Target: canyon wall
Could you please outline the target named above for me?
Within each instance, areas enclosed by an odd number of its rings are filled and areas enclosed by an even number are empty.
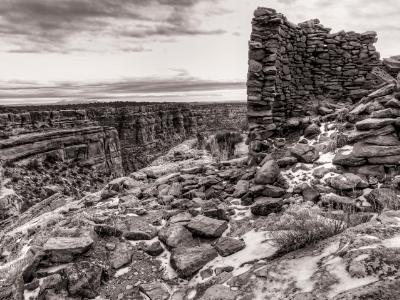
[[[335,101],[356,101],[368,94],[373,86],[371,71],[375,66],[381,65],[379,54],[373,45],[377,40],[375,32],[367,32],[363,33],[347,32],[330,33],[331,29],[321,25],[317,19],[295,25],[289,22],[286,17],[272,9],[266,8],[259,8],[255,11],[252,23],[252,31],[249,46],[248,99],[248,117],[251,140],[263,140],[284,129],[285,121],[292,117],[302,117],[308,115],[314,102],[329,99]]]
[[[96,120],[100,125],[115,127],[118,131],[121,144],[123,164],[126,174],[146,166],[153,160],[164,153],[173,146],[188,138],[195,136],[197,132],[211,132],[224,129],[234,129],[238,131],[239,127],[246,128],[246,107],[245,103],[202,104],[188,103],[166,103],[141,106],[132,106],[116,107],[108,106],[92,108],[87,109],[88,115],[92,120]]]
[[[122,165],[118,135],[116,128],[96,126],[96,123],[88,119],[85,110],[80,110],[76,111],[70,110],[65,111],[35,111],[16,114],[9,113],[0,115],[0,130],[2,138],[0,141],[0,160],[5,162],[23,165],[30,163],[34,159],[40,161],[46,160],[67,162],[74,162],[89,165],[94,169],[99,171],[112,173],[116,176],[122,176]]]
[[[116,145],[120,142],[121,148],[121,156],[124,172],[128,173],[146,166],[153,160],[177,144],[190,137],[195,137],[198,132],[205,133],[226,129],[247,130],[246,107],[246,102],[236,103],[155,103],[116,102],[114,103],[104,103],[73,105],[73,109],[67,109],[67,106],[24,107],[0,107],[0,135],[0,139],[9,137],[10,141],[16,136],[32,133],[40,134],[49,131],[88,127],[96,125],[115,128],[111,144]],[[90,142],[77,153],[84,153],[83,158],[92,157]],[[76,137],[80,135],[89,136],[85,132],[79,130],[72,133]],[[100,143],[106,144],[107,139],[99,137]],[[118,163],[115,167],[117,173],[120,174],[120,167]],[[109,159],[106,165],[114,168],[113,164]],[[71,130],[62,134],[65,135],[72,134]],[[120,151],[116,151],[114,156],[118,157]],[[26,143],[33,142],[36,136]],[[43,134],[43,144],[46,138]],[[42,107],[42,111],[35,111]],[[67,154],[60,154],[63,158]],[[61,143],[59,146],[64,149]]]

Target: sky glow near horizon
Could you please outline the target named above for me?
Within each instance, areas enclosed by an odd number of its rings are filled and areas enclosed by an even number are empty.
[[[400,35],[400,0],[375,1],[369,0],[268,0],[46,0],[13,0],[0,2],[0,104],[44,103],[75,100],[190,101],[245,101],[245,84],[247,69],[247,43],[251,29],[251,20],[254,9],[258,6],[271,7],[286,15],[290,21],[297,23],[317,18],[334,32],[342,30],[362,32],[370,30],[377,30],[379,39],[376,46],[382,57],[400,54],[398,39]]]

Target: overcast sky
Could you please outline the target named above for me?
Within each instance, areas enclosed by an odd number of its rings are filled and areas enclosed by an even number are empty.
[[[318,17],[323,25],[334,29],[331,31],[350,30],[362,32],[369,30],[377,30],[379,39],[377,46],[383,57],[400,54],[400,0],[190,0],[0,0],[0,104],[28,102],[32,103],[87,99],[113,99],[147,101],[198,101],[245,100],[245,83],[247,68],[247,42],[250,34],[252,13],[257,6],[271,7],[285,14],[292,22],[297,23]]]

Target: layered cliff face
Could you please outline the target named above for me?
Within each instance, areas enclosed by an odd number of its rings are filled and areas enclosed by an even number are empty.
[[[61,192],[78,196],[83,191],[88,191],[100,188],[107,180],[123,175],[122,161],[118,133],[115,128],[98,126],[87,118],[85,111],[39,111],[17,114],[2,114],[0,128],[3,137],[0,141],[0,161],[4,166],[4,174],[9,180],[2,184],[7,186],[9,190],[8,195],[0,194],[0,219],[16,214],[54,193]],[[10,195],[19,195],[13,198],[10,202]]]
[[[112,107],[88,108],[88,117],[102,125],[115,127],[118,131],[121,143],[122,155],[124,170],[128,173],[138,169],[144,167],[160,155],[165,154],[168,149],[188,138],[193,136],[198,132],[211,132],[224,129],[239,129],[239,127],[246,128],[246,107],[244,103],[228,104],[172,104],[166,103],[162,104],[139,106]]]

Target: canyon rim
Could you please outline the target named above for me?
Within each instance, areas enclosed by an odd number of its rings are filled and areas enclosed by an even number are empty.
[[[0,3],[1,59],[6,57],[0,77],[0,154],[0,300],[124,300],[225,300],[400,299],[400,54],[400,49],[387,39],[388,33],[399,29],[389,22],[400,14],[399,2],[387,0],[386,6],[377,8],[376,3],[368,0],[356,11],[357,1],[309,1],[273,1],[277,9],[252,4],[246,0],[235,4],[230,0],[161,1],[76,1],[16,0]],[[290,20],[308,16],[310,12],[322,18],[294,23]],[[346,24],[346,30],[335,30],[323,25],[325,19],[330,24]],[[373,18],[366,30],[358,23]]]

